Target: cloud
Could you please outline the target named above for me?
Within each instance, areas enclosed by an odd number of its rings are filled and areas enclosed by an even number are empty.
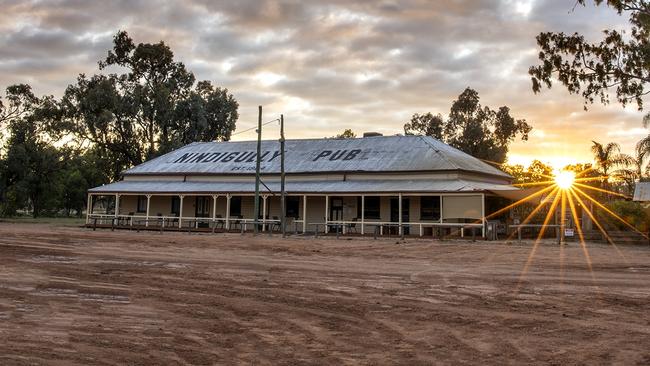
[[[573,7],[573,2],[559,0],[455,0],[436,2],[423,0],[385,1],[339,0],[321,1],[277,1],[263,0],[216,1],[202,0],[180,1],[145,0],[137,1],[104,1],[60,0],[27,2],[4,0],[0,24],[0,86],[28,81],[38,93],[61,95],[67,84],[73,83],[78,73],[98,72],[96,63],[105,56],[114,35],[119,29],[127,30],[137,43],[164,40],[199,79],[210,80],[234,93],[241,105],[239,126],[242,130],[255,125],[258,104],[263,104],[267,119],[284,112],[288,125],[288,135],[293,138],[331,136],[349,127],[359,134],[369,129],[389,134],[400,133],[403,125],[413,113],[433,112],[447,114],[452,101],[469,85],[480,93],[482,103],[495,108],[507,104],[517,118],[525,118],[543,133],[533,133],[529,142],[516,142],[511,151],[518,160],[551,155],[572,155],[583,160],[589,159],[589,140],[618,140],[627,151],[644,131],[640,128],[642,113],[617,106],[595,106],[583,112],[582,101],[559,86],[536,95],[532,93],[527,70],[537,59],[536,35],[542,31],[582,32],[590,39],[600,39],[602,28],[625,28],[627,20],[604,6]],[[627,133],[608,133],[614,125]],[[241,134],[236,138],[251,138],[253,134]],[[274,138],[272,128],[266,137]]]

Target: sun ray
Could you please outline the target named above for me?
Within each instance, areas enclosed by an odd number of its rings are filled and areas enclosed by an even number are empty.
[[[573,219],[576,224],[576,230],[577,230],[581,248],[583,252],[590,274],[592,278],[592,282],[595,284],[596,279],[593,271],[591,258],[585,243],[584,234],[580,225],[575,204],[572,197],[572,193],[570,190],[567,195],[568,200],[570,209]]]
[[[596,191],[603,193],[605,193],[618,196],[625,198],[631,198],[631,197],[620,193],[604,189],[583,184],[577,182],[573,183],[578,186]]]
[[[640,231],[635,227],[631,224],[609,209],[593,198],[588,195],[578,187],[574,187],[575,192],[576,191],[594,203],[600,208],[623,223],[634,231],[638,233],[644,237],[646,239],[648,239],[648,236]]]
[[[566,227],[566,189],[562,189],[562,203],[560,207],[561,212],[560,215],[560,284],[564,285],[564,244],[563,240],[564,236],[564,231]]]
[[[559,195],[556,195],[546,216],[542,226],[539,234],[533,246],[522,271],[519,278],[517,289],[518,290],[522,282],[526,275],[534,257],[539,244],[545,232],[545,229],[549,222],[551,217],[552,217],[559,200]]]
[[[590,177],[578,178],[577,176],[575,180],[579,182],[584,182],[597,181],[604,180],[609,178],[609,176],[599,176],[595,177]]]
[[[594,170],[594,167],[590,167],[586,169],[585,169],[580,172],[577,172],[576,174],[576,178],[580,178],[581,177],[585,174],[589,172]]]
[[[488,215],[484,217],[486,220],[507,211],[536,197],[541,195],[550,190],[554,188],[553,186],[550,186],[543,189],[513,203]]]
[[[520,225],[524,225],[528,223],[544,206],[551,198],[556,196],[558,191],[559,191],[559,187],[555,186],[550,188],[555,188],[544,200],[543,202],[540,202],[534,210],[530,212],[524,220],[520,222]],[[515,232],[514,231],[506,238],[506,242],[511,241],[514,236]]]
[[[615,243],[593,214],[589,210],[582,199],[578,196],[574,190],[572,189],[570,192],[582,207],[585,208],[584,211],[589,216],[592,221],[603,235],[606,238],[607,242],[613,246],[619,255],[626,263],[628,262],[626,258]]]

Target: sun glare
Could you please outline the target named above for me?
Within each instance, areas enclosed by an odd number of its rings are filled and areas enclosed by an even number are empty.
[[[486,216],[485,219],[495,217],[526,203],[534,202],[533,199],[538,198],[539,202],[520,222],[519,226],[525,226],[534,221],[540,222],[540,212],[542,224],[533,224],[532,226],[539,227],[539,233],[536,238],[520,275],[519,288],[534,259],[536,251],[549,227],[559,227],[558,236],[559,242],[563,244],[566,233],[567,213],[578,235],[578,240],[584,255],[593,280],[595,281],[592,264],[584,234],[581,226],[580,211],[587,215],[606,240],[625,261],[625,257],[600,221],[599,217],[592,213],[592,209],[600,209],[603,213],[616,220],[650,241],[650,236],[640,231],[633,225],[598,201],[592,194],[596,193],[620,196],[628,199],[632,198],[620,193],[599,187],[593,183],[602,182],[608,176],[584,176],[589,172],[594,173],[592,166],[587,169],[577,172],[558,169],[554,170],[553,176],[542,175],[546,180],[516,184],[514,185],[534,191],[525,197],[502,208]],[[513,230],[505,240],[510,241],[519,230]],[[559,218],[560,225],[551,224],[553,217]],[[560,257],[564,258],[562,252],[562,247],[560,247]],[[561,258],[561,274],[564,265]],[[546,215],[542,213],[546,207]]]
[[[555,176],[554,180],[558,187],[565,190],[570,188],[573,186],[575,179],[575,173],[570,171],[560,171],[555,174]]]

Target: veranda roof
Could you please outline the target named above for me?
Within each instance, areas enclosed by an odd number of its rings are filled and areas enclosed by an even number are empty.
[[[334,181],[290,181],[286,183],[286,192],[290,194],[339,193],[355,193],[359,194],[378,193],[432,193],[455,192],[511,192],[519,189],[508,185],[487,183],[458,179],[451,180],[398,180]],[[120,193],[131,194],[216,194],[236,193],[245,194],[255,192],[254,182],[224,182],[160,181],[121,181],[90,189],[90,193],[99,194],[103,193],[110,194]],[[280,193],[280,182],[269,182],[259,188],[262,193],[269,192]]]

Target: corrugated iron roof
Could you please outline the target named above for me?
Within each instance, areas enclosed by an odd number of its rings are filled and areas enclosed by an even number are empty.
[[[650,182],[636,182],[635,187],[634,195],[633,197],[633,201],[635,201],[650,202]]]
[[[458,179],[452,180],[386,180],[378,181],[374,180],[354,181],[322,181],[286,182],[286,190],[288,194],[308,193],[363,193],[416,192],[420,193],[431,192],[466,192],[509,191],[518,189],[509,185],[485,183]],[[192,182],[170,181],[121,181],[90,189],[90,193],[170,193],[174,194],[185,193],[203,193],[207,194],[226,193],[255,193],[254,182]],[[274,193],[280,193],[280,184],[276,182],[270,182],[265,185]],[[268,192],[265,186],[260,187],[262,193]]]
[[[403,172],[460,170],[501,177],[508,179],[509,175],[482,161],[428,136],[385,136],[378,137],[347,139],[303,139],[286,141],[286,157],[285,168],[287,173],[377,172]],[[126,171],[124,175],[181,174],[251,174],[255,173],[256,141],[244,141],[240,142],[216,142],[194,143],[139,165]],[[261,171],[265,174],[276,174],[280,172],[279,141],[262,141],[262,158]]]

